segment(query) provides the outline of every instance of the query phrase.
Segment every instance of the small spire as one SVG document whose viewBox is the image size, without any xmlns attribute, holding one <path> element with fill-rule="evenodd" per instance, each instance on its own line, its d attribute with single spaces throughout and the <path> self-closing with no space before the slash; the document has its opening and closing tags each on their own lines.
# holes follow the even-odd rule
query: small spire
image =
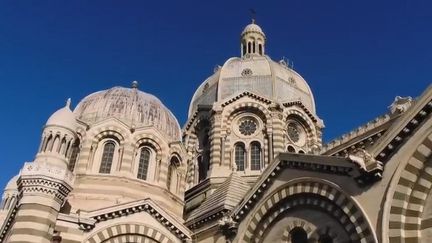
<svg viewBox="0 0 432 243">
<path fill-rule="evenodd" d="M 133 81 L 131 85 L 133 87 L 131 88 L 137 89 L 139 84 L 138 81 L 134 80 L 136 81 Z"/>
<path fill-rule="evenodd" d="M 253 17 L 251 20 L 252 24 L 255 24 L 255 19 Z"/>
<path fill-rule="evenodd" d="M 71 102 L 71 98 L 68 98 L 66 102 L 66 103 L 65 107 L 70 108 Z"/>
</svg>

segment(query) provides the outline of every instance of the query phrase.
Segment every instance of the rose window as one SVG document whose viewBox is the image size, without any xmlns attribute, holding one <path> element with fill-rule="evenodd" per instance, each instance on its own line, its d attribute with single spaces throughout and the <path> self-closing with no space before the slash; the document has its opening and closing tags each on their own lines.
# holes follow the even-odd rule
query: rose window
<svg viewBox="0 0 432 243">
<path fill-rule="evenodd" d="M 292 142 L 296 143 L 297 142 L 300 140 L 300 132 L 297 125 L 294 123 L 290 123 L 288 126 L 287 133 L 288 131 L 288 135 Z"/>
<path fill-rule="evenodd" d="M 250 119 L 246 119 L 248 120 L 242 120 L 239 126 L 239 130 L 241 134 L 248 136 L 252 134 L 257 130 L 257 126 L 256 122 Z"/>
</svg>

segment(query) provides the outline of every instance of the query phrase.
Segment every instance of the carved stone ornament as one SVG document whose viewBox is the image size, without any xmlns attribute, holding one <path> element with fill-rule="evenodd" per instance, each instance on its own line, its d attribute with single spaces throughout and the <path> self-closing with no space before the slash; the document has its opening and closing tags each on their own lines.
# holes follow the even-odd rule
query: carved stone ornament
<svg viewBox="0 0 432 243">
<path fill-rule="evenodd" d="M 230 239 L 234 237 L 237 233 L 238 224 L 233 219 L 233 218 L 227 215 L 225 215 L 220 219 L 218 223 L 220 229 L 227 239 Z"/>
<path fill-rule="evenodd" d="M 374 173 L 374 175 L 378 177 L 382 177 L 383 166 L 382 162 L 378 161 L 370 154 L 365 150 L 360 148 L 355 150 L 351 153 L 347 155 L 347 158 L 357 165 L 361 171 L 368 173 Z"/>
<path fill-rule="evenodd" d="M 392 114 L 397 113 L 402 113 L 406 111 L 412 104 L 412 98 L 408 96 L 409 97 L 406 97 L 396 96 L 394 101 L 393 102 L 389 107 Z"/>
<path fill-rule="evenodd" d="M 248 77 L 252 75 L 253 73 L 251 69 L 247 68 L 245 68 L 244 70 L 243 68 L 241 75 L 245 77 Z"/>
</svg>

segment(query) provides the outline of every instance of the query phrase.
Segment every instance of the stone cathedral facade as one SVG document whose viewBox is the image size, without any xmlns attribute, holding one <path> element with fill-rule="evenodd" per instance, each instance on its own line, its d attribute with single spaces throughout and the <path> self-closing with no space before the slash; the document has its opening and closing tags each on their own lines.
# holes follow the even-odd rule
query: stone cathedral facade
<svg viewBox="0 0 432 243">
<path fill-rule="evenodd" d="M 18 175 L 12 178 L 4 190 L 0 212 L 0 242 L 69 243 L 174 242 L 285 242 L 298 243 L 313 242 L 326 243 L 349 242 L 374 243 L 432 242 L 432 109 L 432 86 L 417 98 L 397 97 L 383 115 L 327 144 L 322 143 L 323 122 L 317 114 L 313 94 L 307 82 L 284 61 L 273 61 L 266 53 L 266 36 L 258 25 L 251 23 L 241 32 L 240 57 L 230 58 L 199 86 L 191 100 L 186 124 L 181 128 L 175 117 L 156 97 L 140 90 L 136 81 L 131 88 L 115 87 L 88 95 L 72 110 L 70 101 L 50 117 L 43 129 L 39 149 L 33 161 L 24 163 Z"/>
</svg>

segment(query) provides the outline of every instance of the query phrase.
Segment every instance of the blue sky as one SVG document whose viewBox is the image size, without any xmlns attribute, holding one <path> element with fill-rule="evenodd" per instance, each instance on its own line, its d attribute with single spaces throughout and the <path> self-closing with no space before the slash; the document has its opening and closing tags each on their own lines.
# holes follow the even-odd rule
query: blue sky
<svg viewBox="0 0 432 243">
<path fill-rule="evenodd" d="M 268 37 L 266 51 L 275 61 L 284 57 L 294 61 L 294 67 L 308 82 L 314 92 L 318 115 L 325 121 L 324 140 L 328 141 L 386 112 L 395 96 L 418 96 L 431 83 L 432 45 L 432 3 L 426 0 L 400 1 L 214 1 L 62 1 L 31 1 L 2 0 L 0 4 L 0 101 L 2 136 L 0 143 L 0 187 L 18 172 L 24 162 L 33 160 L 40 141 L 42 127 L 50 115 L 64 105 L 66 98 L 71 97 L 73 106 L 89 93 L 115 86 L 129 86 L 132 80 L 140 81 L 140 89 L 158 96 L 175 114 L 182 126 L 186 120 L 188 104 L 195 90 L 213 71 L 214 65 L 221 65 L 230 57 L 239 55 L 239 36 L 244 26 L 250 22 L 249 8 L 255 8 L 257 21 Z"/>
</svg>

